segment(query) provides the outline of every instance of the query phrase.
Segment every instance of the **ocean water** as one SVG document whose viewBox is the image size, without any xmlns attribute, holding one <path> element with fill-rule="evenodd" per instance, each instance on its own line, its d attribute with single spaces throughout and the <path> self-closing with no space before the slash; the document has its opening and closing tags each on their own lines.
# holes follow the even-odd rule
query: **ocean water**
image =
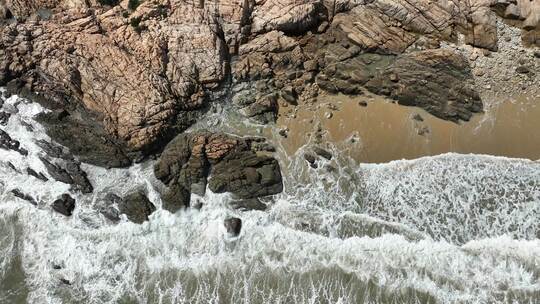
<svg viewBox="0 0 540 304">
<path fill-rule="evenodd" d="M 307 147 L 302 147 L 292 155 L 287 155 L 279 145 L 276 155 L 282 164 L 286 190 L 272 200 L 268 211 L 239 212 L 228 207 L 229 196 L 209 193 L 203 198 L 202 210 L 186 210 L 173 214 L 162 210 L 159 191 L 163 186 L 153 177 L 151 161 L 123 169 L 106 169 L 83 164 L 95 189 L 92 194 L 71 193 L 78 201 L 73 217 L 67 218 L 52 211 L 49 204 L 60 194 L 69 192 L 69 186 L 60 182 L 42 181 L 26 174 L 26 167 L 48 174 L 38 158 L 43 153 L 34 141 L 48 138 L 41 126 L 32 117 L 45 109 L 16 97 L 4 101 L 13 114 L 7 126 L 0 126 L 30 152 L 26 158 L 13 151 L 0 150 L 0 303 L 540 303 L 540 161 L 479 155 L 447 154 L 379 164 L 360 164 L 333 149 L 333 161 L 320 160 L 318 169 L 309 168 L 302 156 Z M 125 194 L 135 189 L 143 189 L 159 209 L 141 226 L 123 220 L 118 224 L 109 223 L 95 208 L 106 193 Z M 233 215 L 242 218 L 243 227 L 240 236 L 230 237 L 225 230 L 222 220 Z M 37 206 L 14 197 L 11 192 L 15 187 L 36 198 Z"/>
</svg>

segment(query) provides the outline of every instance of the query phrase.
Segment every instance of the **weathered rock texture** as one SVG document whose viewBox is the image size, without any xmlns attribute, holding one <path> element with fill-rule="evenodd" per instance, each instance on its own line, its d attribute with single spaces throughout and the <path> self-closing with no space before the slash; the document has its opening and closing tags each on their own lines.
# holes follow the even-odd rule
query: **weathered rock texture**
<svg viewBox="0 0 540 304">
<path fill-rule="evenodd" d="M 218 193 L 229 192 L 241 199 L 250 199 L 280 193 L 283 189 L 282 179 L 279 164 L 275 159 L 265 154 L 260 150 L 265 149 L 264 140 L 260 138 L 242 138 L 220 133 L 199 132 L 180 135 L 168 144 L 154 170 L 156 177 L 169 187 L 164 196 L 164 209 L 174 212 L 183 207 L 189 205 L 191 192 L 203 196 L 207 187 L 212 191 Z"/>
<path fill-rule="evenodd" d="M 448 73 L 439 67 L 449 60 L 433 53 L 403 54 L 438 47 L 441 40 L 456 41 L 463 34 L 466 43 L 496 52 L 498 40 L 496 23 L 499 17 L 523 29 L 522 39 L 529 45 L 539 45 L 540 0 L 516 0 L 431 1 L 423 0 L 233 0 L 211 1 L 167 0 L 144 1 L 134 9 L 128 9 L 128 2 L 103 1 L 61 0 L 1 0 L 0 8 L 0 86 L 15 78 L 19 80 L 18 89 L 42 94 L 36 97 L 58 111 L 48 121 L 51 135 L 90 162 L 110 166 L 122 166 L 159 149 L 170 139 L 196 121 L 215 95 L 230 85 L 232 101 L 245 115 L 261 122 L 274 121 L 280 103 L 294 104 L 300 101 L 312 101 L 322 91 L 360 94 L 366 83 L 383 82 L 384 88 L 367 87 L 374 92 L 387 93 L 402 103 L 421 106 L 440 117 L 451 119 L 468 119 L 472 113 L 481 109 L 475 92 L 470 90 L 468 70 L 453 54 L 442 54 L 450 59 L 454 73 Z M 445 74 L 434 82 L 454 81 L 456 88 L 464 82 L 465 90 L 455 90 L 447 95 L 437 91 L 414 101 L 410 98 L 420 86 L 400 88 L 400 84 L 432 81 L 425 75 L 435 75 L 440 70 Z M 403 80 L 392 86 L 382 78 L 403 62 L 419 68 L 424 72 L 399 74 Z M 414 64 L 415 59 L 431 54 L 430 64 Z"/>
<path fill-rule="evenodd" d="M 120 220 L 120 215 L 125 214 L 128 219 L 132 222 L 140 224 L 146 221 L 148 221 L 149 217 L 156 209 L 153 203 L 148 198 L 144 192 L 140 190 L 135 191 L 130 193 L 123 198 L 122 198 L 115 194 L 109 193 L 98 203 L 97 207 L 98 211 L 111 221 L 116 222 Z"/>
</svg>

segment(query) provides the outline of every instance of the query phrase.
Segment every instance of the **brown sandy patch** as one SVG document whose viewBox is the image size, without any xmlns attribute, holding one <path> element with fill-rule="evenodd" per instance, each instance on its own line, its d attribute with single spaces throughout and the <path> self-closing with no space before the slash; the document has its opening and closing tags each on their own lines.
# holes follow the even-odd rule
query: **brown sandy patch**
<svg viewBox="0 0 540 304">
<path fill-rule="evenodd" d="M 287 153 L 291 154 L 314 138 L 318 125 L 323 129 L 323 142 L 330 141 L 334 143 L 345 153 L 360 162 L 377 163 L 400 159 L 409 159 L 449 152 L 485 154 L 521 158 L 527 158 L 535 160 L 540 158 L 540 100 L 536 98 L 528 99 L 524 96 L 509 99 L 487 106 L 484 114 L 475 115 L 470 121 L 457 124 L 439 119 L 419 108 L 400 106 L 379 97 L 358 97 L 354 98 L 339 95 L 320 97 L 318 104 L 281 107 L 278 128 L 288 128 L 287 137 L 280 140 Z M 359 105 L 363 101 L 368 101 L 368 106 Z"/>
</svg>

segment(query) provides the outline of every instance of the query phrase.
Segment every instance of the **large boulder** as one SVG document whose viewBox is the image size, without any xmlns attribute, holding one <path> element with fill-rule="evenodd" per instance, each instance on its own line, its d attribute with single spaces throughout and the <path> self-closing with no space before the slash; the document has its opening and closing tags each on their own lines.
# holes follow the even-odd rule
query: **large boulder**
<svg viewBox="0 0 540 304">
<path fill-rule="evenodd" d="M 243 138 L 221 133 L 211 133 L 202 131 L 193 133 L 179 135 L 168 144 L 155 167 L 154 171 L 157 178 L 167 185 L 168 189 L 164 196 L 164 209 L 174 212 L 189 204 L 189 193 L 204 195 L 207 187 L 214 192 L 218 193 L 229 192 L 238 198 L 247 199 L 276 194 L 283 190 L 282 178 L 278 162 L 270 156 L 266 155 L 262 149 L 269 149 L 262 143 L 260 138 Z"/>
</svg>

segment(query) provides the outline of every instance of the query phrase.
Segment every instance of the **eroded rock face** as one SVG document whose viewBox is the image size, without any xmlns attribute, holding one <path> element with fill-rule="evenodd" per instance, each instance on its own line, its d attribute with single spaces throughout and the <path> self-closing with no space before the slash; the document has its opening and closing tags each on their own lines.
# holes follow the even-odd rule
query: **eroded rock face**
<svg viewBox="0 0 540 304">
<path fill-rule="evenodd" d="M 468 121 L 474 113 L 482 111 L 483 107 L 482 102 L 474 87 L 474 81 L 466 59 L 461 55 L 447 49 L 435 49 L 404 54 L 398 57 L 395 62 L 370 80 L 366 85 L 368 89 L 376 93 L 386 95 L 396 100 L 402 105 L 419 106 L 438 117 L 456 122 L 460 120 Z"/>
<path fill-rule="evenodd" d="M 280 193 L 283 189 L 282 179 L 279 164 L 274 158 L 264 154 L 262 150 L 265 146 L 261 144 L 262 138 L 242 138 L 221 133 L 197 132 L 178 136 L 168 144 L 154 170 L 156 177 L 169 187 L 164 196 L 164 209 L 174 212 L 189 204 L 190 192 L 203 196 L 207 187 L 214 192 L 218 193 L 229 192 L 241 199 L 248 199 Z"/>
<path fill-rule="evenodd" d="M 66 216 L 70 216 L 72 215 L 75 208 L 75 199 L 74 199 L 68 194 L 62 194 L 59 198 L 52 203 L 52 209 L 57 212 L 61 214 Z"/>
<path fill-rule="evenodd" d="M 131 15 L 120 6 L 89 9 L 61 9 L 57 7 L 50 19 L 33 22 L 7 24 L 0 27 L 0 70 L 4 81 L 14 78 L 21 78 L 32 91 L 42 92 L 54 100 L 53 106 L 78 114 L 76 105 L 83 105 L 85 109 L 97 114 L 96 120 L 100 122 L 108 135 L 124 144 L 130 150 L 153 150 L 153 144 L 166 140 L 193 123 L 195 116 L 191 112 L 205 107 L 205 90 L 216 85 L 222 80 L 227 60 L 226 45 L 210 7 L 197 8 L 190 3 L 180 1 L 163 3 L 144 2 Z M 85 120 L 74 118 L 76 122 Z"/>
<path fill-rule="evenodd" d="M 81 160 L 105 166 L 125 166 L 149 153 L 159 151 L 169 140 L 199 119 L 218 91 L 230 93 L 231 101 L 244 115 L 262 123 L 273 122 L 276 118 L 279 106 L 313 101 L 321 93 L 361 94 L 366 85 L 374 92 L 390 95 L 402 103 L 421 106 L 440 117 L 453 120 L 465 119 L 478 110 L 479 104 L 470 90 L 468 68 L 457 63 L 453 54 L 446 53 L 456 75 L 445 74 L 441 79 L 456 82 L 455 90 L 449 94 L 438 92 L 426 96 L 422 87 L 411 85 L 401 88 L 397 84 L 431 79 L 395 70 L 400 63 L 421 68 L 427 76 L 442 69 L 426 64 L 413 64 L 426 53 L 411 53 L 438 48 L 440 40 L 455 41 L 463 34 L 466 43 L 493 51 L 497 50 L 497 18 L 501 17 L 523 29 L 523 41 L 530 45 L 539 45 L 540 2 L 525 0 L 428 1 L 424 0 L 273 0 L 263 1 L 247 0 L 199 1 L 171 0 L 144 1 L 137 8 L 128 9 L 127 1 L 105 6 L 94 0 L 0 0 L 0 85 L 17 80 L 15 93 L 38 92 L 34 97 L 56 111 L 41 120 L 49 127 L 50 135 L 79 155 Z M 392 71 L 403 80 L 392 84 L 385 81 L 379 71 Z M 413 103 L 408 96 L 419 93 L 423 97 Z M 383 88 L 374 88 L 374 82 L 382 83 Z M 459 85 L 468 89 L 458 91 Z M 443 83 L 437 80 L 436 89 Z"/>
</svg>

